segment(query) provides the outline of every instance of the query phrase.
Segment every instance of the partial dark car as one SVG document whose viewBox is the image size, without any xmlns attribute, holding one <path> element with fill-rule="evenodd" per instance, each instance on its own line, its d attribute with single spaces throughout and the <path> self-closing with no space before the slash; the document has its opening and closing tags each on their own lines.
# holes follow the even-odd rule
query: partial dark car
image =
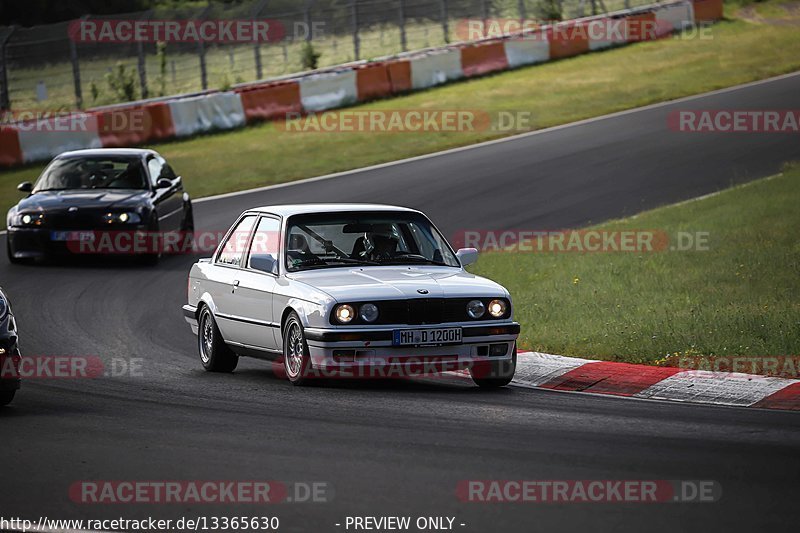
<svg viewBox="0 0 800 533">
<path fill-rule="evenodd" d="M 1 287 L 0 289 L 0 406 L 6 405 L 12 401 L 16 392 L 20 387 L 19 367 L 20 359 L 19 343 L 16 324 L 9 301 Z"/>
<path fill-rule="evenodd" d="M 117 239 L 127 247 L 110 250 L 95 245 L 100 231 L 112 235 L 162 235 L 167 232 L 186 232 L 181 235 L 190 235 L 194 229 L 191 200 L 183 186 L 182 180 L 162 156 L 153 150 L 141 149 L 95 149 L 66 152 L 56 157 L 45 169 L 35 183 L 22 182 L 17 189 L 29 195 L 9 210 L 7 218 L 7 253 L 12 263 L 36 259 L 45 259 L 77 253 L 139 253 L 147 262 L 156 263 L 163 249 L 141 240 L 142 245 L 133 246 L 130 239 Z"/>
</svg>

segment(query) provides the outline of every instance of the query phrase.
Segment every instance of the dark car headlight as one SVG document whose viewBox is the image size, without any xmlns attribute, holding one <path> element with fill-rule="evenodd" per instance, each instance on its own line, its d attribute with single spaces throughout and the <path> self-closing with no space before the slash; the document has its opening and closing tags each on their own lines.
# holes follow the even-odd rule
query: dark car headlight
<svg viewBox="0 0 800 533">
<path fill-rule="evenodd" d="M 360 306 L 359 315 L 362 320 L 369 323 L 375 322 L 377 320 L 379 313 L 378 307 L 374 304 L 370 303 L 367 303 Z"/>
<path fill-rule="evenodd" d="M 8 313 L 9 307 L 7 302 L 3 294 L 1 292 L 0 294 L 0 320 L 2 320 Z"/>
<path fill-rule="evenodd" d="M 127 212 L 113 213 L 109 212 L 104 214 L 103 217 L 104 222 L 108 224 L 137 224 L 141 223 L 141 219 L 140 215 L 135 212 Z"/>
<path fill-rule="evenodd" d="M 34 227 L 41 226 L 44 222 L 44 214 L 40 213 L 19 213 L 12 219 L 13 225 L 18 226 Z"/>
</svg>

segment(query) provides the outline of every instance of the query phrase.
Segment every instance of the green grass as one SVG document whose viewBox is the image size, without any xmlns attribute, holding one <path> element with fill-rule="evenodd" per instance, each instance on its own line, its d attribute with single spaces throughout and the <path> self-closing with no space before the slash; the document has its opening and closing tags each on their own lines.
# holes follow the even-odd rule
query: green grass
<svg viewBox="0 0 800 533">
<path fill-rule="evenodd" d="M 800 224 L 800 165 L 787 168 L 783 174 L 723 191 L 718 195 L 649 211 L 636 216 L 595 226 L 603 230 L 664 230 L 672 237 L 678 232 L 709 232 L 708 250 L 650 252 L 552 253 L 495 252 L 483 254 L 473 271 L 490 277 L 508 288 L 514 300 L 517 317 L 522 326 L 520 346 L 537 351 L 610 360 L 664 365 L 664 360 L 690 356 L 755 356 L 800 354 L 800 246 L 796 235 Z"/>
<path fill-rule="evenodd" d="M 692 40 L 675 37 L 577 57 L 468 81 L 357 107 L 370 110 L 463 109 L 482 110 L 492 113 L 500 111 L 523 111 L 533 113 L 533 130 L 621 110 L 725 87 L 800 69 L 800 40 L 797 28 L 756 24 L 732 19 L 710 27 L 712 40 Z M 155 146 L 183 176 L 189 192 L 197 197 L 289 181 L 427 153 L 499 137 L 508 134 L 495 131 L 390 133 L 290 133 L 282 131 L 273 122 L 239 130 L 166 143 Z M 15 190 L 16 183 L 37 178 L 44 165 L 38 164 L 0 173 L 0 211 L 9 208 L 21 197 Z"/>
</svg>

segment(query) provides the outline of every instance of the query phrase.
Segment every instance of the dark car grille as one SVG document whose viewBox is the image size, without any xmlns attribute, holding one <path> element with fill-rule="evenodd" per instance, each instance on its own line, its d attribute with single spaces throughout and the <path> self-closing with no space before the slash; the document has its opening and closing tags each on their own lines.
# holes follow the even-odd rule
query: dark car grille
<svg viewBox="0 0 800 533">
<path fill-rule="evenodd" d="M 488 311 L 481 319 L 471 319 L 466 312 L 466 305 L 470 300 L 479 299 L 486 305 L 494 298 L 415 298 L 417 299 L 359 302 L 345 302 L 355 307 L 357 312 L 360 305 L 366 303 L 376 304 L 380 313 L 376 322 L 366 323 L 358 317 L 351 325 L 371 325 L 402 324 L 415 325 L 436 324 L 454 322 L 479 322 L 489 319 L 496 319 L 488 315 Z M 510 317 L 510 306 L 508 300 L 502 298 L 509 308 L 504 318 Z M 332 324 L 337 324 L 332 313 L 330 319 Z"/>
<path fill-rule="evenodd" d="M 85 229 L 92 229 L 102 227 L 102 217 L 105 210 L 82 209 L 74 213 L 62 212 L 46 212 L 43 226 L 52 229 L 74 230 Z"/>
</svg>

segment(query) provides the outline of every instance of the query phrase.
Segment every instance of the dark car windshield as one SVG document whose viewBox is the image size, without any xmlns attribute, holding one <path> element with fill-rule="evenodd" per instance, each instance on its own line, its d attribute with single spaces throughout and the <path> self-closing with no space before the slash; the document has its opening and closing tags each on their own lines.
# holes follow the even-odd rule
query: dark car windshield
<svg viewBox="0 0 800 533">
<path fill-rule="evenodd" d="M 93 157 L 57 159 L 48 166 L 37 181 L 34 192 L 53 190 L 98 189 L 147 189 L 147 182 L 144 169 L 140 159 L 133 157 L 109 157 Z"/>
<path fill-rule="evenodd" d="M 338 213 L 293 216 L 289 219 L 286 236 L 286 265 L 288 271 L 292 271 L 358 265 L 437 265 L 458 267 L 459 263 L 446 241 L 426 217 L 420 214 L 403 212 L 344 212 Z"/>
</svg>

